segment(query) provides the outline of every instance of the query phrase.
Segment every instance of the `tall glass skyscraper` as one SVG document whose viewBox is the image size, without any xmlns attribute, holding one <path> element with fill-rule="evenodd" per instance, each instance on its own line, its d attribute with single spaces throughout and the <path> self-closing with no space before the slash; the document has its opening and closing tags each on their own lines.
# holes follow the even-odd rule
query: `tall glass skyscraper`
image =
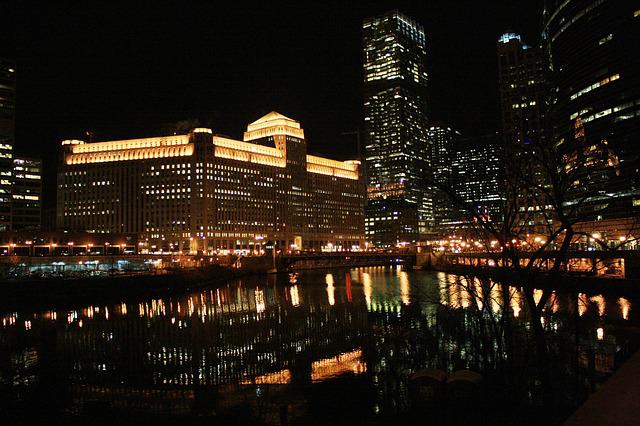
<svg viewBox="0 0 640 426">
<path fill-rule="evenodd" d="M 391 11 L 379 16 L 365 19 L 363 25 L 364 109 L 364 124 L 366 143 L 366 169 L 368 181 L 368 202 L 366 212 L 366 231 L 367 239 L 377 245 L 386 246 L 415 242 L 430 229 L 433 220 L 432 201 L 426 178 L 430 170 L 427 131 L 427 88 L 426 43 L 423 26 L 397 11 Z"/>
<path fill-rule="evenodd" d="M 0 58 L 0 231 L 11 230 L 11 187 L 13 163 L 13 149 L 15 129 L 15 86 L 16 82 L 15 73 L 15 63 L 6 59 Z"/>
<path fill-rule="evenodd" d="M 550 116 L 554 141 L 567 159 L 567 167 L 583 169 L 579 189 L 591 199 L 594 210 L 613 200 L 614 209 L 609 209 L 608 214 L 619 215 L 637 215 L 640 210 L 640 55 L 636 54 L 640 40 L 640 3 L 629 0 L 546 0 L 543 23 L 543 43 L 549 62 L 552 90 Z"/>
</svg>

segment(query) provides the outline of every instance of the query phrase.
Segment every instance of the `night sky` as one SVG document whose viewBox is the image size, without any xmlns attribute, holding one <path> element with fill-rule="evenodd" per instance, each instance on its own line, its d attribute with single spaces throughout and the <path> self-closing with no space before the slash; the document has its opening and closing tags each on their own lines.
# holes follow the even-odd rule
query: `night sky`
<svg viewBox="0 0 640 426">
<path fill-rule="evenodd" d="M 150 2 L 70 1 L 43 2 L 14 0 L 0 3 L 0 55 L 16 58 L 18 66 L 16 153 L 45 159 L 45 205 L 52 205 L 59 140 L 82 137 L 86 131 L 94 132 L 94 140 L 155 136 L 181 120 L 195 120 L 219 133 L 240 139 L 247 124 L 273 109 L 300 121 L 306 133 L 310 152 L 343 159 L 356 156 L 355 137 L 339 135 L 361 127 L 361 24 L 364 17 L 397 8 L 424 25 L 427 38 L 430 87 L 430 117 L 448 123 L 469 136 L 493 132 L 499 127 L 495 42 L 506 29 L 522 33 L 527 43 L 537 44 L 541 9 L 536 0 L 455 1 L 451 0 L 385 1 L 263 2 L 259 7 L 247 2 L 196 1 Z"/>
</svg>

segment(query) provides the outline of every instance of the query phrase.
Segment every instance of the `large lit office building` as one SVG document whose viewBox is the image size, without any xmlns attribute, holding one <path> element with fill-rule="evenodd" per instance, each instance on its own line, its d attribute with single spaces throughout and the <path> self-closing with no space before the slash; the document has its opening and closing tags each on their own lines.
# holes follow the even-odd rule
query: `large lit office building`
<svg viewBox="0 0 640 426">
<path fill-rule="evenodd" d="M 12 163 L 15 128 L 15 90 L 16 80 L 15 63 L 9 60 L 0 58 L 0 231 L 11 230 L 11 205 L 12 201 L 11 196 Z"/>
<path fill-rule="evenodd" d="M 366 143 L 367 194 L 366 225 L 367 240 L 381 246 L 394 246 L 398 244 L 415 242 L 430 229 L 433 220 L 432 199 L 425 176 L 429 171 L 429 151 L 427 133 L 427 82 L 425 33 L 423 27 L 396 10 L 378 16 L 366 19 L 363 24 L 364 110 L 364 124 Z"/>
<path fill-rule="evenodd" d="M 364 220 L 365 186 L 358 161 L 336 161 L 307 154 L 307 146 L 303 130 L 298 122 L 272 111 L 248 126 L 242 141 L 216 136 L 208 128 L 196 128 L 189 134 L 140 139 L 90 143 L 74 140 L 64 141 L 58 179 L 57 226 L 66 229 L 116 233 L 137 233 L 150 250 L 176 250 L 207 253 L 230 250 L 254 250 L 272 242 L 281 249 L 349 250 L 364 243 Z"/>
<path fill-rule="evenodd" d="M 600 209 L 603 204 L 614 201 L 607 214 L 618 215 L 637 215 L 640 209 L 640 55 L 636 54 L 640 29 L 640 5 L 633 1 L 577 0 L 548 0 L 545 5 L 543 21 L 543 43 L 549 63 L 552 94 L 550 101 L 550 116 L 554 141 L 565 156 L 568 169 L 579 168 L 585 172 L 575 178 L 580 180 L 578 199 L 587 196 L 592 203 L 581 203 Z"/>
</svg>

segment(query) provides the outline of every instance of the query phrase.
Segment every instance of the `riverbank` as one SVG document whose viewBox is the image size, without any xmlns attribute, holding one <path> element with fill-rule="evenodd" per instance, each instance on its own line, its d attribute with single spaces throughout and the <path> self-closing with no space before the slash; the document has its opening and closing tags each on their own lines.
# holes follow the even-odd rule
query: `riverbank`
<svg viewBox="0 0 640 426">
<path fill-rule="evenodd" d="M 54 307 L 62 307 L 88 303 L 94 303 L 97 299 L 102 303 L 118 302 L 122 300 L 184 293 L 198 288 L 219 286 L 239 277 L 262 275 L 266 272 L 260 269 L 239 269 L 218 265 L 213 265 L 199 268 L 165 270 L 161 273 L 148 273 L 75 278 L 59 278 L 6 280 L 0 282 L 0 313 L 22 309 L 37 309 L 44 310 Z M 627 295 L 640 294 L 640 280 L 631 280 L 567 275 L 562 278 L 561 285 L 555 284 L 544 273 L 537 273 L 533 278 L 535 288 L 549 288 L 573 292 L 598 293 L 617 295 Z M 490 279 L 518 286 L 521 278 L 514 271 L 497 268 L 481 268 L 463 265 L 452 265 L 448 267 L 430 268 L 424 270 L 466 276 L 471 276 Z M 330 269 L 350 269 L 353 265 L 344 265 Z M 326 266 L 308 269 L 327 269 Z"/>
<path fill-rule="evenodd" d="M 536 288 L 550 288 L 559 290 L 585 292 L 587 293 L 598 292 L 613 294 L 640 294 L 640 280 L 634 279 L 626 279 L 606 278 L 591 276 L 566 274 L 561 277 L 561 285 L 556 284 L 550 279 L 549 275 L 543 272 L 535 272 L 530 276 Z M 463 265 L 451 265 L 447 267 L 435 267 L 424 270 L 429 270 L 457 275 L 473 276 L 483 278 L 487 278 L 506 283 L 519 282 L 522 278 L 518 273 L 510 269 L 491 267 L 479 267 Z"/>
<path fill-rule="evenodd" d="M 185 269 L 178 269 L 161 273 L 149 273 L 129 275 L 116 275 L 104 277 L 62 278 L 53 278 L 34 280 L 7 280 L 0 282 L 0 311 L 4 311 L 30 308 L 46 309 L 53 306 L 57 307 L 81 303 L 91 303 L 97 299 L 103 302 L 116 302 L 124 298 L 133 298 L 186 292 L 200 287 L 220 285 L 232 279 L 253 274 L 218 265 L 201 268 Z"/>
</svg>

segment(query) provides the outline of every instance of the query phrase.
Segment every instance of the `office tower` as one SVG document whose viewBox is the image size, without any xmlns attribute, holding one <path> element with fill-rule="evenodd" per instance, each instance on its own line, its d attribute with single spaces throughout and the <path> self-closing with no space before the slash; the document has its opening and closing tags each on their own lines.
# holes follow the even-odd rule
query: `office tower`
<svg viewBox="0 0 640 426">
<path fill-rule="evenodd" d="M 9 60 L 0 58 L 0 230 L 11 230 L 11 185 L 13 148 L 15 136 L 15 104 L 16 74 L 15 63 Z"/>
<path fill-rule="evenodd" d="M 505 200 L 504 191 L 504 158 L 502 144 L 494 133 L 479 137 L 459 139 L 454 152 L 451 168 L 455 190 L 462 201 L 476 213 L 481 215 L 494 222 L 499 222 L 503 220 L 503 213 Z M 460 211 L 461 224 L 468 223 L 470 219 L 469 211 Z"/>
<path fill-rule="evenodd" d="M 550 108 L 551 135 L 565 161 L 567 169 L 576 171 L 575 200 L 587 197 L 586 205 L 597 215 L 602 206 L 611 203 L 611 207 L 603 214 L 615 216 L 637 215 L 640 209 L 640 55 L 636 54 L 640 31 L 640 4 L 631 1 L 573 0 L 568 1 L 548 0 L 545 5 L 543 17 L 543 44 L 549 64 L 551 91 Z"/>
<path fill-rule="evenodd" d="M 459 209 L 456 205 L 450 194 L 447 190 L 455 192 L 455 182 L 452 167 L 456 152 L 461 136 L 459 132 L 443 124 L 432 123 L 428 131 L 428 138 L 431 149 L 431 156 L 432 178 L 436 187 L 433 193 L 433 204 L 434 230 L 436 234 L 441 235 L 447 233 L 452 223 L 456 223 L 460 220 Z"/>
<path fill-rule="evenodd" d="M 298 122 L 272 111 L 248 126 L 242 141 L 216 136 L 209 128 L 197 128 L 187 134 L 162 137 L 91 143 L 75 140 L 64 141 L 58 180 L 57 224 L 59 228 L 115 233 L 137 233 L 142 245 L 153 251 L 169 249 L 208 253 L 261 248 L 270 241 L 281 249 L 349 250 L 364 243 L 364 219 L 365 185 L 358 161 L 336 161 L 307 154 L 304 131 Z"/>
<path fill-rule="evenodd" d="M 545 75 L 546 67 L 541 50 L 523 43 L 520 35 L 513 33 L 504 33 L 497 42 L 498 69 L 498 81 L 501 115 L 502 142 L 505 150 L 505 170 L 507 179 L 511 184 L 518 185 L 526 184 L 528 191 L 519 191 L 519 199 L 509 201 L 513 203 L 511 208 L 519 210 L 518 226 L 527 226 L 532 233 L 537 232 L 538 226 L 544 227 L 546 223 L 544 212 L 534 209 L 538 213 L 531 213 L 530 207 L 540 207 L 543 195 L 534 189 L 536 184 L 542 184 L 548 177 L 543 164 L 539 160 L 546 143 L 545 120 L 547 88 Z"/>
<path fill-rule="evenodd" d="M 12 205 L 12 230 L 33 229 L 40 229 L 41 225 L 41 205 L 42 183 L 42 161 L 38 159 L 19 157 L 13 159 Z"/>
<path fill-rule="evenodd" d="M 364 128 L 366 147 L 367 192 L 366 227 L 367 239 L 377 245 L 386 246 L 415 242 L 430 229 L 433 221 L 432 202 L 427 177 L 429 170 L 429 151 L 427 135 L 427 96 L 426 45 L 424 29 L 414 21 L 396 10 L 365 20 L 363 24 L 364 108 Z"/>
<path fill-rule="evenodd" d="M 506 33 L 501 36 L 497 44 L 498 66 L 498 75 L 502 128 L 502 134 L 505 148 L 511 157 L 519 157 L 545 141 L 544 123 L 545 99 L 546 94 L 545 71 L 543 57 L 539 49 L 529 46 L 522 42 L 520 35 L 512 33 Z M 525 155 L 524 162 L 528 163 Z"/>
</svg>

